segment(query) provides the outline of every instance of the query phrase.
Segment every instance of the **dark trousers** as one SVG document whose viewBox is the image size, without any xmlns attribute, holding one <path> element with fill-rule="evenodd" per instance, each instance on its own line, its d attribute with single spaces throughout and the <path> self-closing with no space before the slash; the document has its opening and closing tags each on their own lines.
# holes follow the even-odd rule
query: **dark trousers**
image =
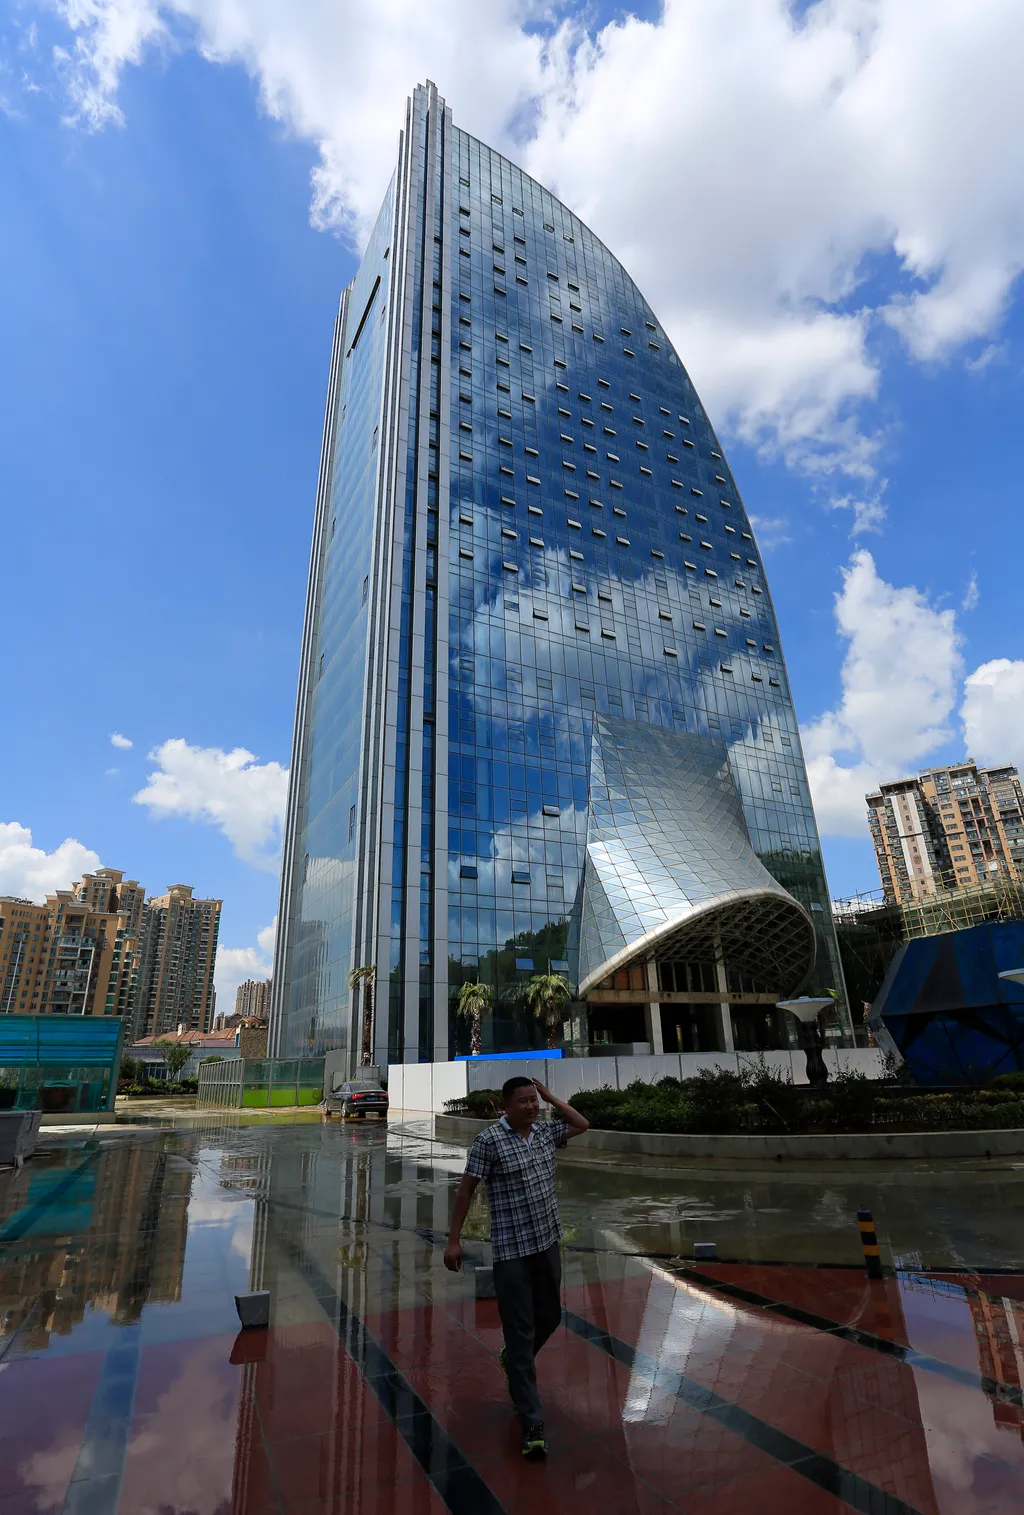
<svg viewBox="0 0 1024 1515">
<path fill-rule="evenodd" d="M 544 1251 L 520 1258 L 493 1263 L 493 1278 L 506 1349 L 506 1362 L 512 1399 L 525 1427 L 544 1418 L 537 1388 L 535 1356 L 561 1322 L 561 1266 L 558 1242 Z"/>
</svg>

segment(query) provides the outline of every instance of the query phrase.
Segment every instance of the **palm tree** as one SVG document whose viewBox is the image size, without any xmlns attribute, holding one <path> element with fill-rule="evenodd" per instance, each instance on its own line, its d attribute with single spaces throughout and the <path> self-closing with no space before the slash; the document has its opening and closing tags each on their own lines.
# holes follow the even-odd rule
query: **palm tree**
<svg viewBox="0 0 1024 1515">
<path fill-rule="evenodd" d="M 373 999 L 376 969 L 376 965 L 372 964 L 351 969 L 348 975 L 348 985 L 353 991 L 361 984 L 363 988 L 362 1062 L 365 1067 L 370 1064 L 373 1053 Z"/>
<path fill-rule="evenodd" d="M 532 1013 L 544 1021 L 547 1033 L 547 1047 L 552 1050 L 557 1046 L 559 1033 L 563 1030 L 564 1021 L 562 1011 L 571 998 L 569 986 L 561 976 L 549 972 L 545 974 L 536 974 L 527 982 L 525 995 L 527 1006 Z"/>
<path fill-rule="evenodd" d="M 492 991 L 490 986 L 479 982 L 463 984 L 459 992 L 456 1008 L 456 1015 L 460 1018 L 469 1021 L 471 1029 L 471 1055 L 476 1056 L 480 1054 L 482 1017 L 485 1011 L 489 1011 L 492 1003 Z"/>
</svg>

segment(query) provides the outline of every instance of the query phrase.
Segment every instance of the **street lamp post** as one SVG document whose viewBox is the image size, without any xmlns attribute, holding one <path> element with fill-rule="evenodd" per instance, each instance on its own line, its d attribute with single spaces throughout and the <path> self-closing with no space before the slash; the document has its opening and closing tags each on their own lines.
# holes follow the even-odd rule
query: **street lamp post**
<svg viewBox="0 0 1024 1515">
<path fill-rule="evenodd" d="M 831 997 L 816 997 L 804 996 L 792 1000 L 777 1002 L 777 1007 L 791 1012 L 800 1024 L 800 1043 L 805 1053 L 807 1077 L 810 1086 L 822 1086 L 829 1080 L 829 1073 L 823 1057 L 823 1040 L 819 1023 L 819 1017 L 822 1010 L 833 1005 Z"/>
</svg>

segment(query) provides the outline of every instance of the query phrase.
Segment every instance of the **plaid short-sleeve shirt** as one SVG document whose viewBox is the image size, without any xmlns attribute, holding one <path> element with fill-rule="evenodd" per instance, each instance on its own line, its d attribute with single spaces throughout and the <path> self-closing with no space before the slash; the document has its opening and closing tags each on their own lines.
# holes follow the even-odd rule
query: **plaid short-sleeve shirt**
<svg viewBox="0 0 1024 1515">
<path fill-rule="evenodd" d="M 535 1123 L 529 1141 L 515 1132 L 502 1120 L 479 1133 L 469 1152 L 465 1174 L 483 1180 L 487 1187 L 494 1261 L 506 1261 L 546 1250 L 562 1236 L 555 1191 L 555 1151 L 567 1145 L 568 1124 L 561 1120 Z"/>
</svg>

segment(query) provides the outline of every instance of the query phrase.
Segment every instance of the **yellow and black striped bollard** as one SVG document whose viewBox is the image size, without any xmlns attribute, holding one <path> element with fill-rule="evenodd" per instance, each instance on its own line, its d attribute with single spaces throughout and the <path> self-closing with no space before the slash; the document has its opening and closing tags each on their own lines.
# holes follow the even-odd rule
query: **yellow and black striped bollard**
<svg viewBox="0 0 1024 1515">
<path fill-rule="evenodd" d="M 873 1280 L 881 1280 L 883 1276 L 879 1247 L 876 1234 L 874 1217 L 871 1210 L 861 1208 L 858 1212 L 858 1222 L 867 1276 Z"/>
</svg>

